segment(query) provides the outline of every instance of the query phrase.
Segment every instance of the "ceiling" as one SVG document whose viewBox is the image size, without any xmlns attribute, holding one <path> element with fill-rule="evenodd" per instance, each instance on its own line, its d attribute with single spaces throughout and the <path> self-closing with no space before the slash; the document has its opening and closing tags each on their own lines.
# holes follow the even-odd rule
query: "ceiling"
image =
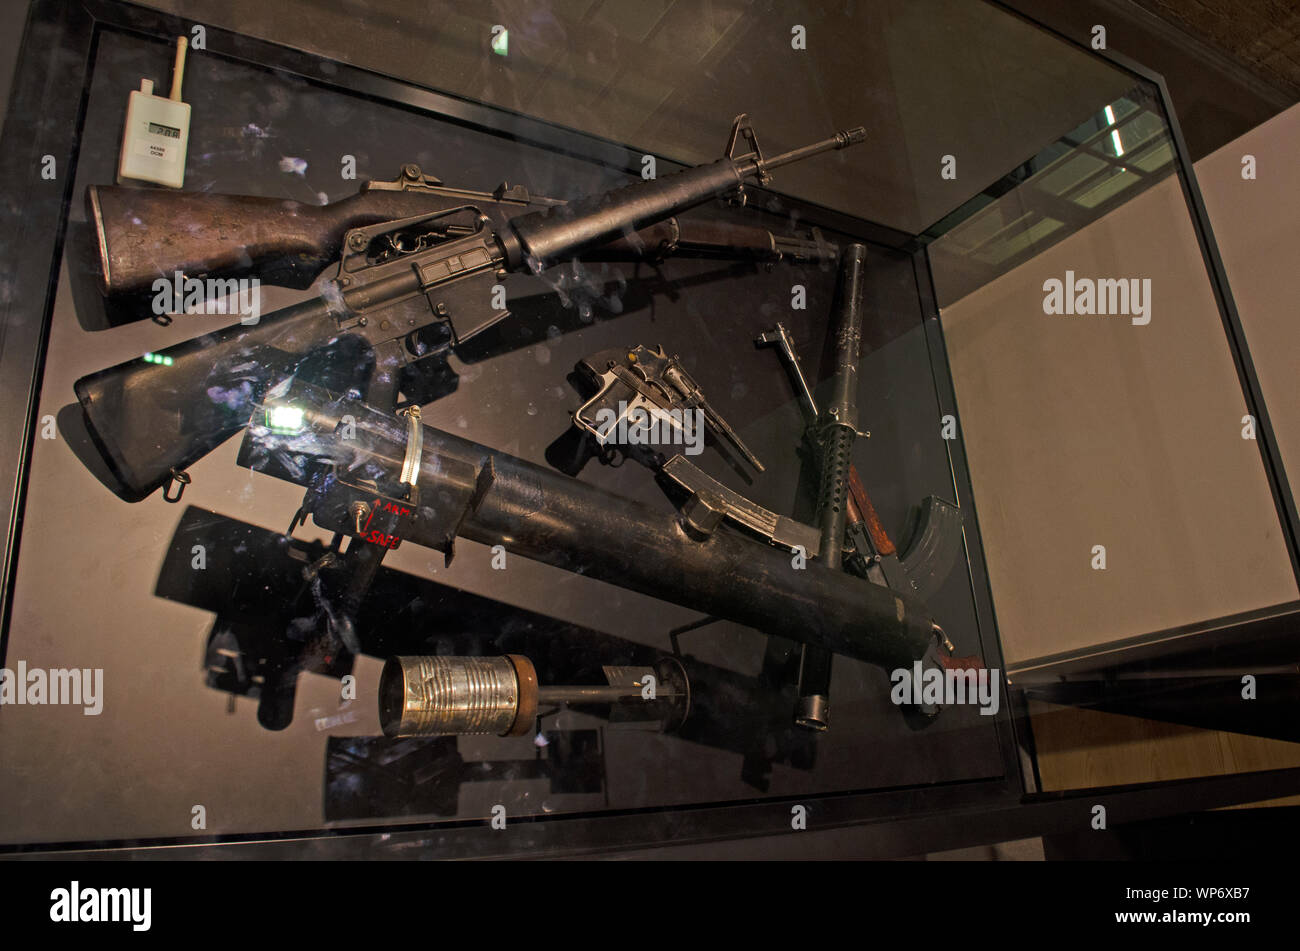
<svg viewBox="0 0 1300 951">
<path fill-rule="evenodd" d="M 1134 0 L 1145 10 L 1230 57 L 1259 79 L 1300 100 L 1300 7 L 1291 0 Z"/>
</svg>

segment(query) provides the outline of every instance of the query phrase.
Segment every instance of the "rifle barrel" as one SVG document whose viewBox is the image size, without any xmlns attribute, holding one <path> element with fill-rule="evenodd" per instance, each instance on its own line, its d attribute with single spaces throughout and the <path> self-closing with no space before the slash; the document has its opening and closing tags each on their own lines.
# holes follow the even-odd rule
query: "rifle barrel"
<svg viewBox="0 0 1300 951">
<path fill-rule="evenodd" d="M 832 136 L 819 142 L 801 147 L 764 160 L 762 165 L 769 170 L 791 164 L 821 153 L 841 149 L 865 141 L 867 134 L 866 127 L 860 126 L 852 129 L 839 131 Z"/>
<path fill-rule="evenodd" d="M 607 242 L 736 190 L 745 178 L 828 151 L 844 148 L 865 140 L 865 127 L 835 133 L 832 137 L 761 161 L 757 156 L 724 159 L 685 170 L 654 180 L 637 182 L 601 195 L 514 217 L 509 232 L 500 235 L 508 266 L 514 271 L 527 266 L 537 270 L 591 247 Z"/>
</svg>

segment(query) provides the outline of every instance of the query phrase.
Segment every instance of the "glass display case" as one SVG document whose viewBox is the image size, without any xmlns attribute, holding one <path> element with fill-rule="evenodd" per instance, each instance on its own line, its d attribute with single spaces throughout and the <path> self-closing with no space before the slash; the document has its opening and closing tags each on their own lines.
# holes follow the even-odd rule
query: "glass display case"
<svg viewBox="0 0 1300 951">
<path fill-rule="evenodd" d="M 1287 739 L 1240 723 L 1225 696 L 1284 662 L 1297 603 L 1297 514 L 1257 378 L 1179 133 L 1158 76 L 979 0 L 878 3 L 842 16 L 809 5 L 545 3 L 512 24 L 464 11 L 414 25 L 346 3 L 290 36 L 291 8 L 241 22 L 202 21 L 109 0 L 34 4 L 5 130 L 8 274 L 0 346 L 8 533 L 5 550 L 0 840 L 8 851 L 77 853 L 177 845 L 271 856 L 564 854 L 806 833 L 807 849 L 833 835 L 856 854 L 903 855 L 1072 827 L 1099 801 L 1131 818 L 1300 792 L 1294 757 L 1173 788 L 1148 774 L 1079 782 L 1060 765 L 1092 740 L 1051 719 L 1060 705 L 1091 706 Z M 128 117 L 128 95 L 170 81 L 182 37 L 185 124 Z M 122 150 L 184 165 L 180 190 L 119 177 Z"/>
</svg>

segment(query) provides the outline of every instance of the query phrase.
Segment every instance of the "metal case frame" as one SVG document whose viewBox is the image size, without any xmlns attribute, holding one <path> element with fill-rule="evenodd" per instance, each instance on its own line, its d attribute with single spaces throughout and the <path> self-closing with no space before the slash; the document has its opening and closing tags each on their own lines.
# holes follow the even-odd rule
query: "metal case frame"
<svg viewBox="0 0 1300 951">
<path fill-rule="evenodd" d="M 1109 804 L 1117 821 L 1129 821 L 1300 792 L 1300 768 L 1064 793 L 1037 794 L 1036 767 L 1023 694 L 1016 690 L 996 721 L 1003 775 L 975 781 L 896 790 L 804 797 L 813 831 L 790 836 L 789 803 L 783 799 L 581 816 L 517 819 L 506 833 L 486 835 L 481 823 L 463 821 L 263 834 L 9 847 L 30 856 L 329 858 L 446 854 L 458 856 L 569 854 L 693 844 L 710 855 L 808 857 L 819 855 L 894 856 L 1023 837 L 1078 827 L 1096 802 Z M 11 263 L 9 295 L 0 302 L 0 506 L 9 516 L 0 546 L 0 660 L 7 645 L 13 579 L 21 542 L 24 500 L 50 322 L 88 90 L 101 30 L 115 30 L 159 37 L 185 32 L 188 21 L 115 0 L 34 0 L 3 134 L 4 203 L 15 226 L 0 235 L 0 258 Z M 208 26 L 207 54 L 247 62 L 360 96 L 375 98 L 635 173 L 645 152 L 288 48 Z M 1108 51 L 1105 58 L 1157 86 L 1175 141 L 1176 161 L 1248 404 L 1258 420 L 1258 440 L 1295 568 L 1300 575 L 1300 519 L 1281 464 L 1264 401 L 1182 137 L 1162 78 Z M 956 406 L 923 238 L 785 198 L 828 226 L 911 254 L 939 405 L 955 416 Z M 972 506 L 967 524 L 968 566 L 983 647 L 990 666 L 1002 664 L 996 624 L 963 447 L 949 442 L 953 478 L 963 507 Z M 65 171 L 52 182 L 31 179 L 47 154 Z M 681 167 L 661 155 L 664 169 Z"/>
</svg>

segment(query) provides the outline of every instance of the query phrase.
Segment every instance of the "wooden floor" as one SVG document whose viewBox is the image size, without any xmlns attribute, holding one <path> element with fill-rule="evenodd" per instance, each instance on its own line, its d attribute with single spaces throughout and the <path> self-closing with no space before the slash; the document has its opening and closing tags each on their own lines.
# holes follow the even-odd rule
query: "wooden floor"
<svg viewBox="0 0 1300 951">
<path fill-rule="evenodd" d="M 1300 766 L 1300 744 L 1239 734 L 1207 730 L 1122 715 L 1031 701 L 1029 708 L 1044 791 L 1170 780 Z M 1300 795 L 1269 801 L 1270 805 L 1300 805 Z"/>
</svg>

